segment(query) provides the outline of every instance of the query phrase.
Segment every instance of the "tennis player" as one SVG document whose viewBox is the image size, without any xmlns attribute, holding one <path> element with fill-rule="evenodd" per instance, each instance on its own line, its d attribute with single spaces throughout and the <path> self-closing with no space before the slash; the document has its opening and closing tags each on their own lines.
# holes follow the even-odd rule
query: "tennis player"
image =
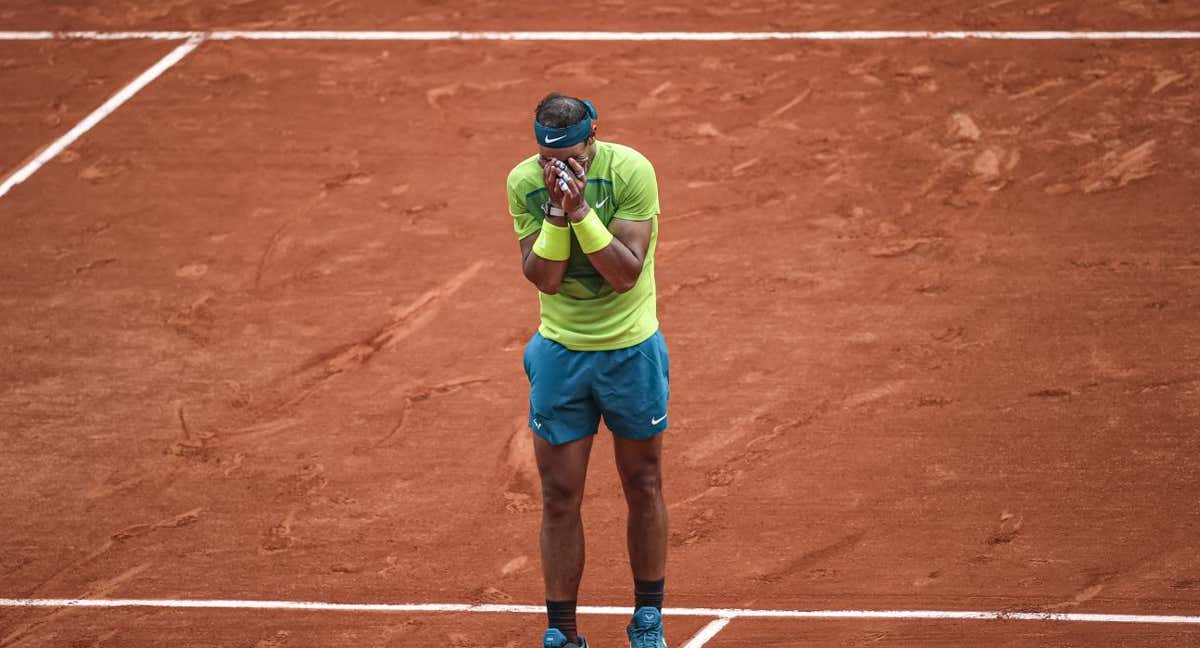
<svg viewBox="0 0 1200 648">
<path fill-rule="evenodd" d="M 537 105 L 533 127 L 539 152 L 516 165 L 506 179 L 509 207 L 520 244 L 524 276 L 539 289 L 541 326 L 525 348 L 524 365 L 530 384 L 529 420 L 543 492 L 543 512 L 540 539 L 549 626 L 544 635 L 544 648 L 587 648 L 587 641 L 577 633 L 576 607 L 585 556 L 581 506 L 590 452 L 601 418 L 614 435 L 615 459 L 628 507 L 627 541 L 634 586 L 634 614 L 627 628 L 631 648 L 666 648 L 662 621 L 668 521 L 662 493 L 662 434 L 668 427 L 669 365 L 667 349 L 657 321 L 654 263 L 659 203 L 655 170 L 644 156 L 628 146 L 597 140 L 597 111 L 588 101 L 551 92 Z"/>
</svg>

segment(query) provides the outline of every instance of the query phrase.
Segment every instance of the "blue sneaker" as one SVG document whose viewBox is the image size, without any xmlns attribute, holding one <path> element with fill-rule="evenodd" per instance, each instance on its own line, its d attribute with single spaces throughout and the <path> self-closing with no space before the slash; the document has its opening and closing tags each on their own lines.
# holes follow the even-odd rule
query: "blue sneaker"
<svg viewBox="0 0 1200 648">
<path fill-rule="evenodd" d="M 663 635 L 663 623 L 660 611 L 654 607 L 646 606 L 637 609 L 631 622 L 626 628 L 630 643 L 630 648 L 668 648 L 667 644 Z"/>
<path fill-rule="evenodd" d="M 556 628 L 548 628 L 544 635 L 543 648 L 589 648 L 586 640 L 581 636 L 578 637 L 578 643 L 569 643 L 566 637 L 561 631 Z"/>
</svg>

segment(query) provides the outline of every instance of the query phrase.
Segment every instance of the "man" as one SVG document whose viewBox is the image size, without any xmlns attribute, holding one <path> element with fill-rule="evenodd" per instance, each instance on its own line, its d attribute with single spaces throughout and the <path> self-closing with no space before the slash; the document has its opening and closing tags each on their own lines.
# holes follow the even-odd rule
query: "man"
<svg viewBox="0 0 1200 648">
<path fill-rule="evenodd" d="M 627 629 L 631 648 L 666 648 L 661 617 L 666 558 L 667 518 L 661 487 L 662 432 L 667 428 L 668 354 L 657 321 L 653 258 L 657 237 L 658 193 L 654 169 L 645 157 L 629 147 L 597 140 L 597 113 L 590 102 L 551 92 L 536 107 L 534 125 L 539 152 L 518 164 L 507 176 L 508 204 L 519 240 L 525 277 L 539 289 L 541 325 L 525 349 L 524 364 L 531 385 L 529 419 L 542 486 L 544 505 L 540 540 L 549 622 L 543 648 L 587 648 L 586 640 L 577 634 L 575 611 L 585 552 L 580 510 L 591 446 L 601 418 L 614 434 L 615 458 L 628 507 L 627 545 L 634 581 L 635 613 Z"/>
</svg>

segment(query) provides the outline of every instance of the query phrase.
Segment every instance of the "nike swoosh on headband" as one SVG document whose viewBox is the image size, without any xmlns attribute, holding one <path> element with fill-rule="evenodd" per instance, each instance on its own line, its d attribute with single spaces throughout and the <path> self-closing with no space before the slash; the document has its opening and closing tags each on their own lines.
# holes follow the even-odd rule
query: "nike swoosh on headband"
<svg viewBox="0 0 1200 648">
<path fill-rule="evenodd" d="M 565 135 L 554 138 L 550 138 L 548 135 L 545 139 L 545 143 L 547 143 L 547 144 L 556 142 L 565 138 L 568 135 Z"/>
</svg>

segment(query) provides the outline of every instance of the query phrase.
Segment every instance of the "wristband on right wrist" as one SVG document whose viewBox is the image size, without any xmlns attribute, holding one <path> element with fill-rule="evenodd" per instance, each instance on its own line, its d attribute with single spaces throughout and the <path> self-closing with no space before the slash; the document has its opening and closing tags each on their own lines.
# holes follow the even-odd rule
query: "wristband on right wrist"
<svg viewBox="0 0 1200 648">
<path fill-rule="evenodd" d="M 533 246 L 533 251 L 537 256 L 550 261 L 567 261 L 570 256 L 570 228 L 566 226 L 558 226 L 545 219 L 542 224 L 540 233 Z"/>
</svg>

